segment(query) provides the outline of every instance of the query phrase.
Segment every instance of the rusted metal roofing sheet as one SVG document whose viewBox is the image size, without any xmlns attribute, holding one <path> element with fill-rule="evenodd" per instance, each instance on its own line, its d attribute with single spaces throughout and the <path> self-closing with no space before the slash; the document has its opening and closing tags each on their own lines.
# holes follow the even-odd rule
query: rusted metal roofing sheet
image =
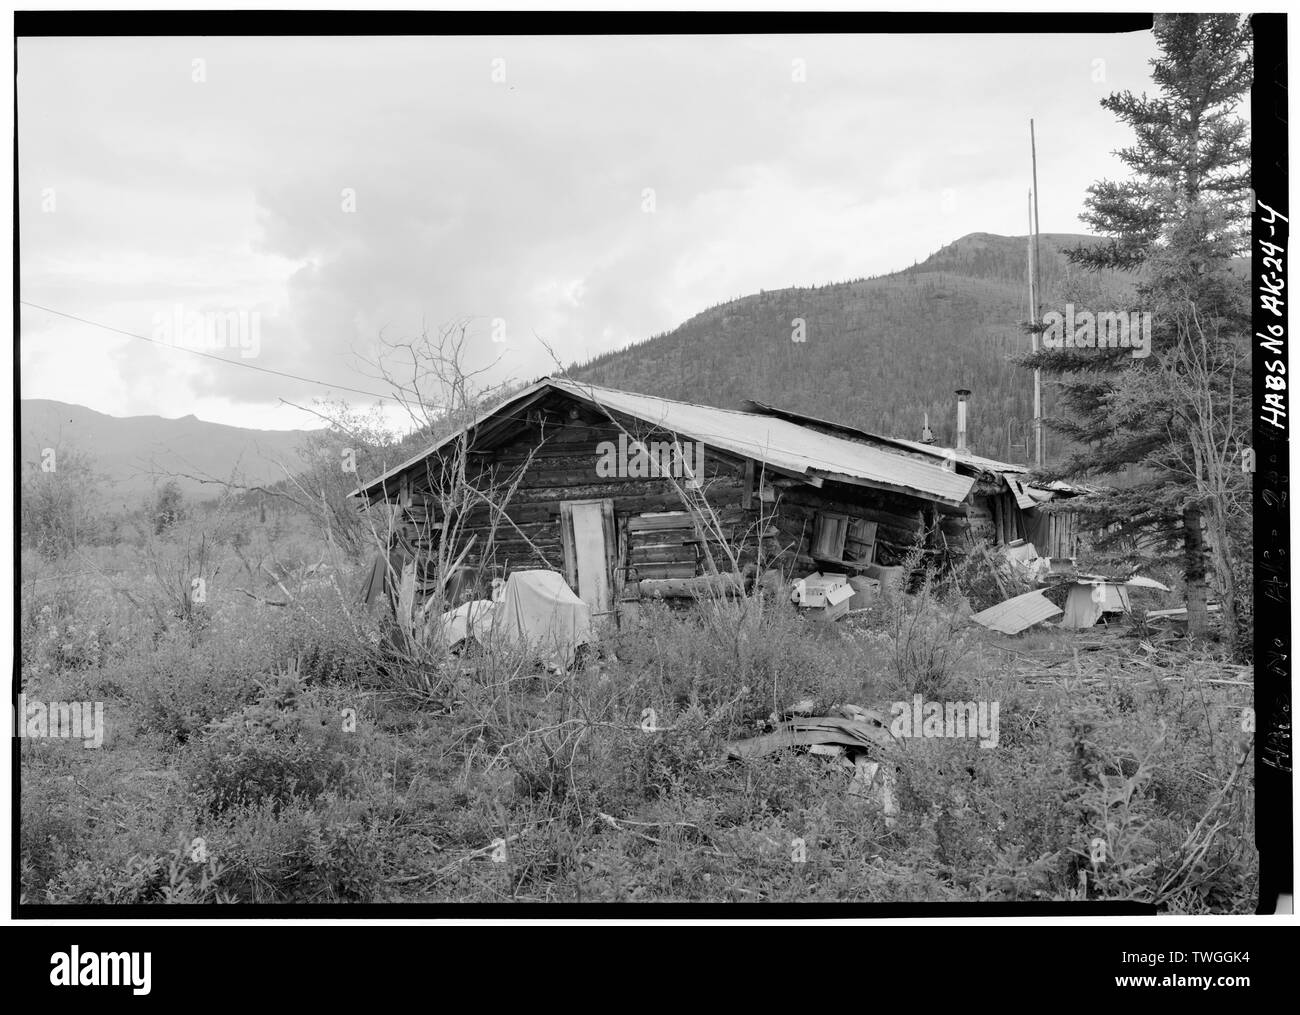
<svg viewBox="0 0 1300 1015">
<path fill-rule="evenodd" d="M 1034 590 L 1004 601 L 974 615 L 971 619 L 985 627 L 1006 634 L 1013 635 L 1064 612 L 1048 599 L 1041 590 Z"/>
<path fill-rule="evenodd" d="M 592 405 L 629 416 L 676 435 L 703 442 L 706 455 L 709 447 L 752 459 L 798 475 L 880 486 L 953 504 L 961 503 L 971 491 L 975 480 L 926 462 L 870 445 L 822 433 L 779 417 L 688 403 L 591 385 L 560 378 L 545 378 L 476 421 L 476 426 L 547 385 Z M 363 493 L 423 460 L 453 439 L 454 435 L 415 458 L 398 466 L 355 492 Z"/>
<path fill-rule="evenodd" d="M 1038 501 L 1030 494 L 1028 484 L 1024 482 L 1023 476 L 1003 471 L 1002 476 L 1015 498 L 1017 504 L 1022 510 L 1032 508 L 1037 506 Z"/>
</svg>

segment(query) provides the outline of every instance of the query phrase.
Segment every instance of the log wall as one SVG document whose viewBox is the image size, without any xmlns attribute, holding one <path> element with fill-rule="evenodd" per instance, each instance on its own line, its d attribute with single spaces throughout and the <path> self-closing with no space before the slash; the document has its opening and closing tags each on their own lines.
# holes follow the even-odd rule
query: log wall
<svg viewBox="0 0 1300 1015">
<path fill-rule="evenodd" d="M 471 454 L 466 477 L 477 490 L 514 488 L 501 514 L 479 506 L 463 520 L 462 537 L 478 536 L 464 563 L 482 574 L 504 576 L 515 569 L 544 568 L 565 572 L 559 507 L 563 501 L 612 500 L 617 536 L 615 590 L 636 579 L 681 579 L 706 571 L 706 547 L 718 569 L 727 570 L 730 559 L 709 526 L 690 510 L 669 478 L 605 475 L 598 469 L 603 441 L 618 447 L 621 429 L 599 411 L 556 396 L 528 410 L 525 417 L 484 437 L 485 448 Z M 817 488 L 705 446 L 703 493 L 743 566 L 756 562 L 761 541 L 763 564 L 797 576 L 830 565 L 811 556 L 818 511 L 828 511 L 875 523 L 875 562 L 892 565 L 919 542 L 930 549 L 959 551 L 982 539 L 994 544 L 1027 535 L 1013 499 L 994 483 L 979 483 L 965 504 L 952 506 L 873 488 L 829 481 Z M 439 520 L 430 482 L 415 471 L 400 496 L 410 501 L 406 511 L 425 537 Z M 640 440 L 671 440 L 671 436 L 626 419 L 625 428 Z M 422 540 L 420 552 L 432 552 L 429 539 Z"/>
<path fill-rule="evenodd" d="M 687 506 L 672 480 L 661 476 L 602 475 L 598 469 L 603 441 L 619 447 L 620 428 L 596 410 L 580 410 L 574 420 L 566 407 L 546 409 L 522 430 L 487 453 L 472 455 L 466 478 L 478 490 L 504 492 L 513 485 L 514 489 L 499 516 L 485 505 L 470 512 L 459 529 L 464 538 L 479 537 L 465 560 L 470 566 L 504 576 L 514 570 L 534 568 L 565 569 L 559 516 L 561 502 L 610 499 L 613 503 L 621 566 L 637 564 L 645 577 L 671 577 L 695 575 L 702 551 L 690 524 L 661 530 L 650 528 L 633 530 L 628 523 L 641 516 L 685 511 Z M 702 490 L 729 537 L 740 539 L 750 528 L 756 512 L 744 510 L 746 476 L 744 461 L 705 448 Z M 625 424 L 632 434 L 645 440 L 671 440 L 670 435 L 649 433 L 630 420 Z M 436 500 L 429 482 L 415 481 L 414 498 Z"/>
</svg>

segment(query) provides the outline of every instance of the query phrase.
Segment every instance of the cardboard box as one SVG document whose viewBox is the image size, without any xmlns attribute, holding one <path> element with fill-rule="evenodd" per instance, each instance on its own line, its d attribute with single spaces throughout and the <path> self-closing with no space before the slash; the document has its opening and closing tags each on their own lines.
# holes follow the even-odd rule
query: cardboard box
<svg viewBox="0 0 1300 1015">
<path fill-rule="evenodd" d="M 827 603 L 827 594 L 835 588 L 847 585 L 847 575 L 832 573 L 823 574 L 818 572 L 796 581 L 791 591 L 791 601 L 805 608 L 824 607 Z"/>
<path fill-rule="evenodd" d="M 854 596 L 854 589 L 846 583 L 836 586 L 827 591 L 825 595 L 826 605 L 820 610 L 824 619 L 831 620 L 837 619 L 848 612 L 850 608 L 850 603 Z"/>
<path fill-rule="evenodd" d="M 834 619 L 848 612 L 855 590 L 849 585 L 847 575 L 834 573 L 816 573 L 795 582 L 791 594 L 791 600 L 803 609 L 816 611 L 827 619 Z"/>
</svg>

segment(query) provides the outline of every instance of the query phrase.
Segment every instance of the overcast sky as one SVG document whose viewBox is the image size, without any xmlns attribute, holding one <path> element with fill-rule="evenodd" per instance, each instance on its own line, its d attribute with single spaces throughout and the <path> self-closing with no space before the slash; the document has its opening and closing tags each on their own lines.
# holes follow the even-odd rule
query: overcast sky
<svg viewBox="0 0 1300 1015">
<path fill-rule="evenodd" d="M 21 39 L 18 48 L 21 299 L 132 332 L 165 339 L 176 313 L 256 313 L 256 348 L 227 349 L 223 357 L 367 391 L 385 391 L 365 364 L 380 332 L 396 339 L 469 318 L 475 362 L 499 361 L 493 376 L 527 381 L 552 370 L 540 336 L 568 363 L 665 331 L 714 303 L 761 290 L 897 271 L 970 231 L 1024 234 L 1029 173 L 1028 119 L 1037 120 L 1042 230 L 1083 231 L 1077 218 L 1088 184 L 1121 171 L 1112 153 L 1131 137 L 1097 101 L 1111 90 L 1149 90 L 1153 38 L 1142 33 L 1111 36 L 867 36 L 434 39 Z M 338 395 L 364 405 L 367 397 L 227 365 L 23 307 L 21 343 L 21 395 L 79 403 L 115 415 L 182 415 L 262 429 L 313 426 L 312 416 L 282 404 Z"/>
</svg>

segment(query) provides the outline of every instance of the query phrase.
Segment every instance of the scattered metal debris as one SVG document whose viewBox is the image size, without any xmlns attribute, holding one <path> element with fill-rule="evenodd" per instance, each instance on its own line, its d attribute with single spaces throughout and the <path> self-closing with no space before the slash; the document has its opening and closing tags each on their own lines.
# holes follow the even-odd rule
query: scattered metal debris
<svg viewBox="0 0 1300 1015">
<path fill-rule="evenodd" d="M 973 621 L 991 630 L 1010 635 L 1017 634 L 1036 624 L 1058 615 L 1064 612 L 1049 600 L 1042 590 L 1032 590 L 995 605 L 972 616 Z"/>
<path fill-rule="evenodd" d="M 1091 627 L 1106 613 L 1129 613 L 1133 611 L 1127 589 L 1138 588 L 1169 592 L 1169 588 L 1156 580 L 1137 575 L 1116 577 L 1084 573 L 1077 573 L 1063 581 L 1011 597 L 972 616 L 973 621 L 991 630 L 1010 635 L 1017 634 L 1036 624 L 1062 614 L 1061 627 L 1079 629 Z M 1031 543 L 1007 550 L 1008 558 L 1031 569 L 1040 583 L 1046 581 L 1051 573 L 1050 560 L 1024 555 L 1033 551 Z M 1069 586 L 1064 611 L 1047 599 L 1045 592 Z M 1164 615 L 1169 611 L 1152 611 L 1148 616 Z"/>
</svg>

